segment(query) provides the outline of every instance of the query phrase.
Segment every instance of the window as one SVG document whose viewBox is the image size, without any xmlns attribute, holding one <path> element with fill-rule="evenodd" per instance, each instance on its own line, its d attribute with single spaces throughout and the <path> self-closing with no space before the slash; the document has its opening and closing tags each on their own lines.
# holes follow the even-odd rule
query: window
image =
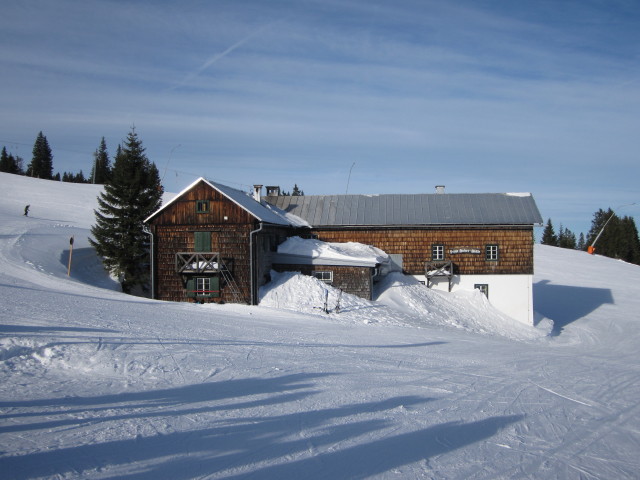
<svg viewBox="0 0 640 480">
<path fill-rule="evenodd" d="M 474 289 L 478 289 L 479 290 L 488 298 L 489 288 L 488 284 L 475 284 L 474 287 Z"/>
<path fill-rule="evenodd" d="M 207 200 L 200 200 L 196 201 L 196 212 L 199 213 L 208 213 L 209 211 L 209 201 Z"/>
<path fill-rule="evenodd" d="M 492 244 L 494 245 L 486 245 L 485 250 L 485 259 L 489 261 L 497 261 L 499 258 L 499 249 L 498 245 Z"/>
<path fill-rule="evenodd" d="M 445 256 L 444 249 L 444 245 L 442 244 L 435 244 L 433 245 L 432 246 L 432 260 L 435 261 L 444 260 Z"/>
<path fill-rule="evenodd" d="M 333 281 L 333 272 L 331 271 L 312 271 L 312 276 L 330 285 Z"/>
<path fill-rule="evenodd" d="M 219 277 L 214 276 L 212 277 L 202 277 L 190 278 L 187 282 L 187 296 L 190 298 L 205 298 L 218 297 L 220 296 L 219 285 Z"/>
<path fill-rule="evenodd" d="M 194 251 L 199 252 L 211 252 L 211 232 L 194 232 Z"/>
<path fill-rule="evenodd" d="M 196 278 L 196 295 L 201 296 L 208 296 L 210 293 L 211 289 L 211 285 L 210 278 Z"/>
</svg>

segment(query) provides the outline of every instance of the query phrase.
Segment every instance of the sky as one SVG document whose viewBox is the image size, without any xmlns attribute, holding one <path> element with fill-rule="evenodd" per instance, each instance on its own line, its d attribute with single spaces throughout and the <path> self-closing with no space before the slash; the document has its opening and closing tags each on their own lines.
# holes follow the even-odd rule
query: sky
<svg viewBox="0 0 640 480">
<path fill-rule="evenodd" d="M 166 191 L 178 192 L 200 176 L 246 190 L 253 184 L 278 185 L 289 192 L 296 183 L 306 194 L 433 193 L 435 185 L 445 185 L 448 193 L 532 192 L 543 217 L 578 234 L 589 230 L 595 210 L 611 208 L 640 222 L 640 148 L 640 4 L 634 1 L 606 0 L 513 2 L 495 1 L 314 1 L 169 1 L 26 0 L 3 2 L 0 35 L 0 145 L 29 163 L 37 133 L 43 131 L 53 152 L 54 172 L 90 172 L 94 153 L 104 136 L 111 156 L 133 127 L 160 171 Z"/>
</svg>

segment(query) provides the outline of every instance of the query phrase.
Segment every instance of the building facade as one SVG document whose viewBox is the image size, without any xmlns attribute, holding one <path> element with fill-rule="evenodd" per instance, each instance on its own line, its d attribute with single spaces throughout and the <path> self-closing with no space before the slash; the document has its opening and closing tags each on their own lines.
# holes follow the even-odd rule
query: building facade
<svg viewBox="0 0 640 480">
<path fill-rule="evenodd" d="M 374 279 L 378 273 L 376 265 L 318 263 L 312 259 L 293 259 L 277 254 L 277 247 L 289 237 L 303 235 L 334 243 L 355 242 L 376 247 L 389 254 L 397 269 L 420 280 L 428 288 L 452 291 L 480 289 L 497 309 L 525 324 L 533 324 L 533 301 L 532 294 L 534 226 L 542 225 L 542 219 L 531 194 L 446 194 L 441 186 L 436 194 L 391 195 L 282 196 L 277 187 L 267 187 L 267 196 L 261 197 L 262 186 L 255 186 L 253 195 L 200 178 L 146 220 L 152 239 L 153 289 L 155 298 L 176 301 L 223 301 L 258 304 L 258 287 L 268 281 L 270 269 L 303 271 L 359 296 L 371 299 Z"/>
<path fill-rule="evenodd" d="M 439 193 L 414 195 L 348 195 L 291 197 L 278 195 L 278 189 L 270 188 L 266 201 L 283 211 L 302 218 L 311 225 L 311 232 L 320 240 L 328 242 L 357 242 L 374 246 L 386 252 L 404 273 L 413 276 L 430 288 L 452 291 L 478 289 L 483 291 L 493 305 L 506 314 L 524 323 L 533 324 L 533 298 L 532 294 L 534 227 L 542 224 L 542 219 L 531 194 L 446 194 L 440 186 Z"/>
</svg>

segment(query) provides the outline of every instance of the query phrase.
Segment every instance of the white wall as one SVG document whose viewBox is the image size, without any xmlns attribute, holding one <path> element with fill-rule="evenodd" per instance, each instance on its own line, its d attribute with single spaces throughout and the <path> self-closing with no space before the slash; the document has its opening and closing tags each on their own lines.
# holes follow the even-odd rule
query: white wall
<svg viewBox="0 0 640 480">
<path fill-rule="evenodd" d="M 497 309 L 515 319 L 529 325 L 533 325 L 534 319 L 533 312 L 532 275 L 464 275 L 452 277 L 452 292 L 459 290 L 472 290 L 475 284 L 487 284 L 489 289 L 489 301 Z M 439 278 L 431 288 L 443 291 L 448 291 L 448 282 L 446 278 Z M 416 274 L 415 278 L 426 283 L 426 276 Z"/>
</svg>

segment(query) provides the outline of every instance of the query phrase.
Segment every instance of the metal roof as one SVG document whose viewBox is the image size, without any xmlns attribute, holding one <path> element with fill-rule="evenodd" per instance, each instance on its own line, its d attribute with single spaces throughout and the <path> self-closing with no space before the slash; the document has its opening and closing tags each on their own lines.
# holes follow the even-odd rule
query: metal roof
<svg viewBox="0 0 640 480">
<path fill-rule="evenodd" d="M 435 225 L 541 225 L 543 221 L 532 195 L 528 194 L 491 193 L 479 194 L 446 194 L 405 194 L 357 195 L 285 196 L 269 196 L 264 198 L 267 202 L 284 211 L 302 218 L 312 226 L 404 226 Z"/>
<path fill-rule="evenodd" d="M 286 218 L 286 214 L 277 211 L 277 209 L 270 205 L 257 202 L 252 196 L 245 192 L 225 185 L 209 181 L 202 177 L 195 181 L 179 193 L 172 199 L 151 215 L 144 221 L 146 223 L 157 215 L 162 211 L 180 198 L 184 194 L 200 182 L 204 182 L 212 188 L 217 190 L 233 202 L 252 215 L 259 221 L 271 224 L 289 226 L 293 223 Z"/>
</svg>

